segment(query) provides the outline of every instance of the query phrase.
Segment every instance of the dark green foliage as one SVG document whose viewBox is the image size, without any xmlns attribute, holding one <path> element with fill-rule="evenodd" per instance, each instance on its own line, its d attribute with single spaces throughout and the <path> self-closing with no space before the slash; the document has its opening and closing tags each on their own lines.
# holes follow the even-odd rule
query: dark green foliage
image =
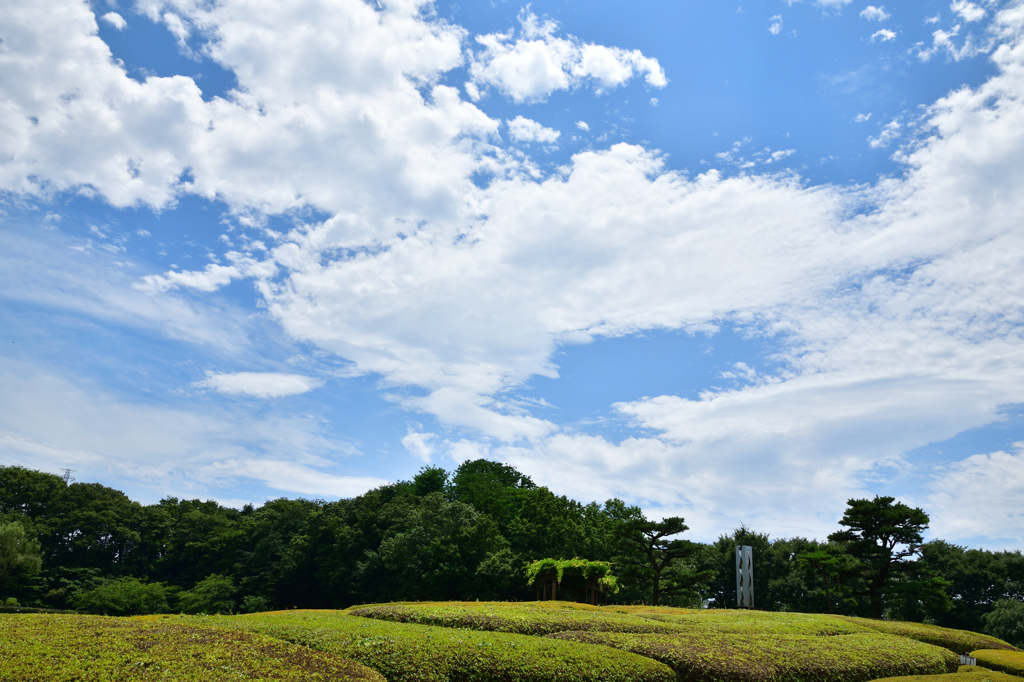
<svg viewBox="0 0 1024 682">
<path fill-rule="evenodd" d="M 391 682 L 670 682 L 676 677 L 668 667 L 651 659 L 602 646 L 589 646 L 532 636 L 394 623 L 329 612 L 295 612 L 216 620 L 217 624 L 247 630 L 355 660 L 380 672 Z"/>
<path fill-rule="evenodd" d="M 94 483 L 75 483 L 61 490 L 49 503 L 47 509 L 47 522 L 48 532 L 44 540 L 45 560 L 59 566 L 96 568 L 115 574 L 131 574 L 138 566 L 138 553 L 142 540 L 140 531 L 144 514 L 142 506 L 132 501 L 122 492 Z"/>
<path fill-rule="evenodd" d="M 232 630 L 204 627 L 179 619 L 150 621 L 83 616 L 29 615 L 0 615 L 0 679 L 4 682 L 63 682 L 81 680 L 131 682 L 161 679 L 182 682 L 218 682 L 222 680 L 258 680 L 385 682 L 380 674 L 350 660 L 282 642 L 265 636 Z"/>
<path fill-rule="evenodd" d="M 985 627 L 984 631 L 998 638 L 1006 641 L 1019 648 L 1024 648 L 1024 602 L 1008 599 L 996 601 L 991 612 L 984 616 Z"/>
<path fill-rule="evenodd" d="M 617 523 L 614 531 L 621 544 L 622 552 L 615 559 L 616 564 L 623 567 L 623 577 L 651 587 L 651 604 L 657 606 L 663 597 L 683 594 L 692 595 L 713 577 L 713 570 L 694 570 L 692 560 L 701 550 L 701 546 L 681 539 L 669 539 L 688 530 L 681 517 L 669 517 L 659 522 L 647 520 L 636 507 L 611 507 L 615 510 L 613 518 Z"/>
<path fill-rule="evenodd" d="M 62 477 L 17 466 L 0 467 L 0 515 L 13 513 L 23 515 L 32 519 L 47 515 L 52 500 L 67 487 Z"/>
<path fill-rule="evenodd" d="M 177 610 L 191 614 L 229 614 L 235 612 L 237 607 L 234 597 L 237 593 L 237 589 L 230 577 L 216 574 L 211 574 L 190 590 L 179 594 L 177 600 Z"/>
<path fill-rule="evenodd" d="M 448 483 L 448 473 L 443 469 L 439 467 L 432 467 L 424 466 L 413 479 L 413 493 L 419 496 L 424 496 L 433 493 L 443 493 Z"/>
<path fill-rule="evenodd" d="M 906 560 L 919 554 L 923 540 L 922 533 L 928 527 L 929 517 L 919 508 L 911 508 L 887 496 L 877 496 L 873 499 L 849 499 L 847 509 L 839 523 L 848 529 L 831 534 L 828 540 L 844 545 L 848 554 L 859 560 L 865 586 L 861 593 L 868 597 L 872 618 L 881 618 L 886 596 L 895 591 L 915 593 L 915 597 L 926 599 L 937 592 L 941 596 L 943 585 L 939 583 L 926 584 L 919 576 L 910 574 L 915 566 Z"/>
<path fill-rule="evenodd" d="M 41 550 L 40 543 L 36 539 L 26 535 L 24 527 L 21 523 L 15 521 L 7 523 L 0 522 L 0 594 L 4 594 L 9 589 L 26 576 L 39 572 L 42 565 Z"/>
<path fill-rule="evenodd" d="M 74 609 L 87 613 L 114 616 L 121 616 L 166 613 L 169 611 L 166 588 L 160 583 L 145 583 L 131 577 L 121 577 L 105 585 L 88 590 L 77 592 L 70 600 Z"/>
<path fill-rule="evenodd" d="M 947 627 L 981 631 L 986 627 L 985 617 L 1000 600 L 1024 601 L 1024 556 L 1019 552 L 994 552 L 967 548 L 938 540 L 922 544 L 919 562 L 928 574 L 941 576 L 949 582 L 948 591 L 951 601 L 951 609 L 927 613 L 926 617 L 930 622 Z"/>
<path fill-rule="evenodd" d="M 689 682 L 865 682 L 886 676 L 951 672 L 958 670 L 959 659 L 948 650 L 897 637 L 878 634 L 857 634 L 822 637 L 790 635 L 733 635 L 729 634 L 669 635 L 645 635 L 587 632 L 565 632 L 548 637 L 611 646 L 652 658 L 665 663 L 676 671 L 678 680 Z"/>
</svg>

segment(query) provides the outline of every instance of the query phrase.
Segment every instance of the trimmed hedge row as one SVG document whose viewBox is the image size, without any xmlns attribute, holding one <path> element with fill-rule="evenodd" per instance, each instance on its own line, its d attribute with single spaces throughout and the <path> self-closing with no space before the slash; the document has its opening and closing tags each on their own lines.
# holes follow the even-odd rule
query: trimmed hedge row
<svg viewBox="0 0 1024 682">
<path fill-rule="evenodd" d="M 659 608 L 655 611 L 631 610 L 632 614 L 649 619 L 672 624 L 689 632 L 744 634 L 781 634 L 819 636 L 827 636 L 866 633 L 874 631 L 863 626 L 825 614 L 808 614 L 788 612 L 770 612 L 739 610 L 688 610 Z"/>
<path fill-rule="evenodd" d="M 167 620 L 154 621 L 96 616 L 32 614 L 34 615 L 0 615 L 0 682 L 59 682 L 85 680 L 128 682 L 159 679 L 169 679 L 182 682 L 202 682 L 226 680 L 264 680 L 385 682 L 380 674 L 362 665 L 331 654 L 314 651 L 256 634 L 204 627 Z"/>
<path fill-rule="evenodd" d="M 299 611 L 210 619 L 218 625 L 243 629 L 355 660 L 380 672 L 391 682 L 669 682 L 676 676 L 666 665 L 642 656 L 609 647 L 574 643 L 510 633 L 488 632 L 389 622 L 351 616 L 341 612 Z"/>
<path fill-rule="evenodd" d="M 875 682 L 1022 682 L 1023 678 L 1010 675 L 1006 673 L 981 669 L 975 669 L 968 672 L 951 673 L 922 676 L 908 676 L 884 678 Z M 968 673 L 971 677 L 964 677 Z"/>
<path fill-rule="evenodd" d="M 597 631 L 643 633 L 663 633 L 686 632 L 689 628 L 658 622 L 647 618 L 617 613 L 589 605 L 557 601 L 536 602 L 411 602 L 374 605 L 350 608 L 346 613 L 355 616 L 395 622 L 531 635 L 544 635 L 565 631 Z"/>
<path fill-rule="evenodd" d="M 996 670 L 1002 671 L 1013 675 L 1024 676 L 1024 652 L 1018 651 L 996 650 L 987 648 L 972 652 L 970 655 L 976 658 L 979 665 Z"/>
<path fill-rule="evenodd" d="M 841 635 L 829 637 L 774 635 L 763 636 L 719 634 L 687 635 L 640 635 L 619 633 L 567 632 L 547 636 L 549 638 L 612 646 L 663 662 L 676 671 L 679 682 L 862 682 L 895 675 L 932 674 L 957 671 L 959 664 L 958 656 L 945 649 L 898 637 L 876 633 Z"/>
<path fill-rule="evenodd" d="M 1017 650 L 1014 646 L 1004 641 L 991 636 L 969 631 L 950 629 L 937 626 L 918 623 L 838 616 L 838 618 L 875 631 L 904 637 L 946 648 L 958 654 L 965 655 L 975 650 L 984 649 Z"/>
</svg>

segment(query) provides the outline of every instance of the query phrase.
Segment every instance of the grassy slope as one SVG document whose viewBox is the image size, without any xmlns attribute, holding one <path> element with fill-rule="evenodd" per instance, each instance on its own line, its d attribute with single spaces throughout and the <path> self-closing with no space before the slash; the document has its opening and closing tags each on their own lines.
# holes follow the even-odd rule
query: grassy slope
<svg viewBox="0 0 1024 682">
<path fill-rule="evenodd" d="M 85 680 L 129 682 L 166 679 L 181 682 L 215 682 L 221 680 L 286 680 L 383 682 L 383 677 L 375 671 L 335 655 L 313 651 L 259 635 L 175 622 L 178 618 L 153 621 L 95 616 L 26 614 L 0 616 L 0 682 L 49 682 Z"/>
<path fill-rule="evenodd" d="M 949 650 L 894 636 L 872 633 L 816 637 L 803 635 L 750 634 L 639 635 L 619 633 L 570 632 L 548 636 L 572 641 L 605 644 L 663 661 L 677 672 L 677 679 L 692 682 L 861 682 L 889 676 L 913 674 L 931 674 L 957 671 L 959 658 Z"/>
<path fill-rule="evenodd" d="M 651 659 L 603 646 L 585 645 L 524 635 L 395 623 L 353 616 L 338 612 L 303 611 L 253 615 L 220 620 L 221 624 L 262 634 L 356 660 L 381 672 L 391 682 L 495 681 L 520 682 L 671 682 L 675 676 L 670 668 Z"/>
</svg>

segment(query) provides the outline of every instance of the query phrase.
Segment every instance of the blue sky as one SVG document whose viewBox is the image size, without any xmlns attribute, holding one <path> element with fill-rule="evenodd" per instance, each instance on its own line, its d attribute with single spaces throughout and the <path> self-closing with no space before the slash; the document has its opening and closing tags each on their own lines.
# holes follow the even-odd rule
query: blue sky
<svg viewBox="0 0 1024 682">
<path fill-rule="evenodd" d="M 986 548 L 1019 547 L 1024 539 L 1024 285 L 1019 276 L 1024 249 L 1024 4 L 1010 0 L 862 4 L 852 0 L 766 0 L 762 2 L 516 3 L 200 0 L 60 1 L 51 8 L 18 1 L 0 20 L 0 329 L 0 459 L 118 487 L 144 503 L 168 496 L 212 498 L 234 506 L 284 496 L 343 498 L 435 466 L 483 456 L 510 463 L 555 491 L 585 501 L 622 497 L 655 515 L 682 514 L 696 539 L 710 539 L 743 523 L 774 536 L 825 536 L 850 498 L 886 493 L 927 509 L 935 536 Z"/>
</svg>

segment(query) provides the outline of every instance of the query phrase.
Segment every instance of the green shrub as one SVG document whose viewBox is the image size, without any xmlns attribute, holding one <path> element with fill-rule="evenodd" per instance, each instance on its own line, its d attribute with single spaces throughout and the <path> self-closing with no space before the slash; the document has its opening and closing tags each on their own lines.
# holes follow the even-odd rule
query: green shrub
<svg viewBox="0 0 1024 682">
<path fill-rule="evenodd" d="M 181 617 L 149 620 L 67 615 L 1 615 L 0 623 L 0 682 L 59 682 L 83 680 L 130 682 L 166 678 L 178 682 L 217 682 L 223 680 L 293 680 L 385 682 L 379 674 L 363 666 L 335 655 L 314 651 L 256 634 L 198 626 Z"/>
<path fill-rule="evenodd" d="M 194 614 L 230 614 L 236 610 L 236 603 L 233 598 L 237 590 L 230 577 L 216 574 L 212 574 L 198 583 L 192 590 L 181 592 L 178 596 L 177 609 L 183 613 Z"/>
<path fill-rule="evenodd" d="M 644 618 L 616 613 L 597 607 L 569 602 L 544 601 L 539 602 L 411 602 L 355 607 L 346 611 L 351 615 L 397 622 L 534 635 L 543 635 L 564 631 L 599 631 L 649 633 L 669 633 L 685 630 L 672 624 L 661 623 Z"/>
<path fill-rule="evenodd" d="M 266 597 L 255 595 L 247 595 L 242 600 L 240 610 L 243 613 L 252 613 L 265 612 L 271 610 L 271 603 Z"/>
<path fill-rule="evenodd" d="M 705 610 L 692 610 L 667 608 L 633 607 L 625 611 L 636 616 L 672 624 L 686 631 L 731 634 L 778 634 L 825 636 L 864 633 L 873 631 L 865 627 L 830 615 L 786 612 L 768 612 L 733 609 Z"/>
<path fill-rule="evenodd" d="M 985 649 L 972 652 L 970 655 L 977 659 L 978 664 L 991 669 L 1005 672 L 1013 675 L 1024 676 L 1024 652 L 1002 650 Z"/>
<path fill-rule="evenodd" d="M 678 680 L 688 682 L 861 682 L 895 675 L 930 674 L 957 671 L 959 658 L 948 650 L 903 638 L 875 633 L 830 636 L 701 634 L 697 635 L 642 635 L 620 633 L 566 632 L 547 636 L 551 638 L 612 646 L 664 662 L 676 671 Z"/>
<path fill-rule="evenodd" d="M 145 583 L 131 577 L 122 577 L 112 582 L 93 589 L 76 593 L 71 600 L 71 604 L 74 609 L 88 613 L 117 616 L 165 613 L 169 610 L 165 587 L 159 583 Z"/>
<path fill-rule="evenodd" d="M 975 670 L 924 676 L 909 676 L 884 678 L 875 682 L 1022 682 L 1023 678 L 1000 672 L 974 668 Z M 971 677 L 964 678 L 964 674 L 970 674 Z"/>
<path fill-rule="evenodd" d="M 967 654 L 974 650 L 981 649 L 1014 649 L 1012 645 L 994 637 L 974 632 L 944 628 L 938 626 L 909 622 L 880 620 L 838 616 L 844 620 L 876 631 L 900 636 L 946 648 L 958 654 Z"/>
<path fill-rule="evenodd" d="M 993 605 L 993 610 L 983 616 L 986 632 L 1017 647 L 1024 647 L 1024 602 L 1006 599 L 996 601 Z"/>
<path fill-rule="evenodd" d="M 516 634 L 453 629 L 411 624 L 402 624 L 355 617 L 338 612 L 294 611 L 203 620 L 223 626 L 240 628 L 352 659 L 379 671 L 391 682 L 672 682 L 675 674 L 665 665 L 644 657 L 602 646 L 587 645 Z"/>
</svg>

